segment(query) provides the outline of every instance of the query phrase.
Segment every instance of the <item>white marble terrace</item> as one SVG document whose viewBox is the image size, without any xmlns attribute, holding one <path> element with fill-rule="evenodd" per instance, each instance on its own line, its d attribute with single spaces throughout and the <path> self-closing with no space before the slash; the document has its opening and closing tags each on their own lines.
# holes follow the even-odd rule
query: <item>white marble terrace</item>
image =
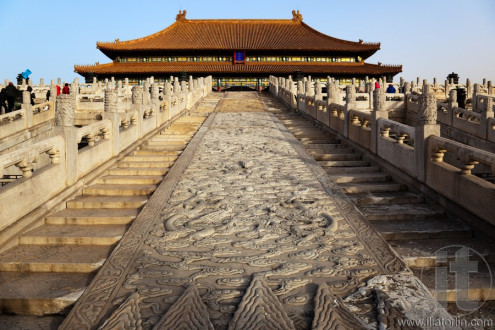
<svg viewBox="0 0 495 330">
<path fill-rule="evenodd" d="M 329 76 L 326 86 L 328 93 L 322 93 L 322 85 L 320 81 L 313 82 L 310 77 L 298 82 L 272 76 L 270 80 L 270 93 L 283 100 L 291 109 L 315 120 L 318 124 L 331 129 L 404 173 L 488 222 L 494 225 L 495 199 L 495 127 L 494 108 L 495 94 L 491 81 L 472 85 L 469 80 L 463 86 L 447 82 L 440 86 L 436 81 L 432 84 L 418 78 L 417 82 L 401 82 L 395 85 L 397 93 L 386 93 L 381 78 L 379 82 L 382 88 L 375 89 L 375 81 L 367 81 L 352 85 L 341 85 Z M 462 88 L 466 93 L 465 108 L 459 108 L 457 100 L 457 88 Z"/>
<path fill-rule="evenodd" d="M 71 85 L 71 93 L 46 100 L 46 93 L 49 89 L 52 95 L 56 95 L 56 86 L 53 80 L 49 86 L 41 81 L 39 85 L 32 86 L 36 96 L 36 103 L 32 107 L 26 83 L 16 87 L 24 93 L 21 109 L 0 115 L 0 177 L 2 181 L 0 188 L 0 232 L 34 210 L 41 208 L 46 210 L 53 206 L 47 202 L 65 190 L 66 195 L 77 189 L 79 180 L 118 155 L 147 135 L 166 125 L 173 119 L 191 109 L 212 90 L 212 76 L 180 82 L 175 78 L 170 82 L 157 84 L 151 77 L 140 86 L 130 86 L 127 81 L 115 81 L 95 82 L 91 84 L 79 84 L 77 78 Z"/>
</svg>

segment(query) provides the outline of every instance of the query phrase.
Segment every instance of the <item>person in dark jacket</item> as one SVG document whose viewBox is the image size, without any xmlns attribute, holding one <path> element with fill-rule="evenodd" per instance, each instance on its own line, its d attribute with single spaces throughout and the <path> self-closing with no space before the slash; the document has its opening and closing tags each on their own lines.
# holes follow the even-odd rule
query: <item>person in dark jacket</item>
<svg viewBox="0 0 495 330">
<path fill-rule="evenodd" d="M 62 94 L 70 94 L 70 91 L 68 83 L 65 83 L 65 84 L 62 90 Z"/>
<path fill-rule="evenodd" d="M 17 96 L 17 89 L 13 84 L 12 82 L 9 82 L 9 84 L 6 88 L 6 96 L 8 104 L 8 107 L 7 112 L 10 112 L 14 110 L 15 101 Z"/>
<path fill-rule="evenodd" d="M 6 99 L 7 101 L 6 94 L 6 89 L 4 88 L 2 88 L 0 92 L 0 113 L 3 114 L 4 114 L 7 109 L 7 108 Z"/>
<path fill-rule="evenodd" d="M 391 83 L 390 85 L 389 83 L 388 89 L 387 87 L 386 93 L 395 93 L 396 91 L 396 90 Z"/>
<path fill-rule="evenodd" d="M 31 86 L 29 86 L 28 85 L 27 90 L 30 94 L 30 97 L 31 105 L 33 105 L 36 103 L 34 102 L 35 96 L 35 92 L 34 94 L 33 90 Z"/>
</svg>

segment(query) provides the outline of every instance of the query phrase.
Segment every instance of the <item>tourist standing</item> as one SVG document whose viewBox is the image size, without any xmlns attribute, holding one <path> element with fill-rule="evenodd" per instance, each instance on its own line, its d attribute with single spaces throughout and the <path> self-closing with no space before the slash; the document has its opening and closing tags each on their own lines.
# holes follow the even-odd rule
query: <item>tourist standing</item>
<svg viewBox="0 0 495 330">
<path fill-rule="evenodd" d="M 34 94 L 33 90 L 31 86 L 29 86 L 28 85 L 27 90 L 30 94 L 30 101 L 31 105 L 34 105 L 35 104 L 34 100 L 35 98 L 35 92 Z"/>
<path fill-rule="evenodd" d="M 386 93 L 395 93 L 396 91 L 396 90 L 391 83 L 390 85 L 389 83 L 388 89 L 387 87 Z"/>
<path fill-rule="evenodd" d="M 5 114 L 6 110 L 7 110 L 7 106 L 6 101 L 7 100 L 6 95 L 6 89 L 4 88 L 2 88 L 0 92 L 0 114 Z"/>
<path fill-rule="evenodd" d="M 9 84 L 6 88 L 6 96 L 8 104 L 8 111 L 6 112 L 10 112 L 14 110 L 15 101 L 17 96 L 17 89 L 13 84 L 12 82 L 9 82 Z"/>
<path fill-rule="evenodd" d="M 70 94 L 70 91 L 68 83 L 65 83 L 65 84 L 62 90 L 62 94 Z"/>
<path fill-rule="evenodd" d="M 375 89 L 379 89 L 380 87 L 380 83 L 379 85 L 378 81 L 375 81 Z"/>
</svg>

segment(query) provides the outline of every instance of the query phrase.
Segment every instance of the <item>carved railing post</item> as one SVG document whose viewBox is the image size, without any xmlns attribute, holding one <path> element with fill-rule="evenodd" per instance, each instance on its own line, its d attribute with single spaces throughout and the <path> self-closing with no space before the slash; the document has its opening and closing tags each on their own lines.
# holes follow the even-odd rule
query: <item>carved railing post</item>
<svg viewBox="0 0 495 330">
<path fill-rule="evenodd" d="M 488 95 L 486 102 L 486 108 L 485 108 L 481 111 L 480 122 L 480 137 L 487 140 L 489 131 L 490 130 L 492 129 L 488 123 L 489 119 L 494 117 L 494 104 L 492 96 Z"/>
<path fill-rule="evenodd" d="M 111 132 L 106 132 L 110 134 L 112 145 L 112 155 L 115 156 L 119 154 L 120 150 L 120 136 L 119 132 L 120 124 L 120 117 L 118 111 L 118 99 L 117 92 L 112 89 L 105 89 L 104 92 L 104 108 L 103 119 L 110 119 L 112 123 Z"/>
<path fill-rule="evenodd" d="M 138 125 L 138 137 L 139 139 L 143 137 L 143 118 L 144 114 L 143 107 L 143 87 L 141 86 L 134 86 L 132 89 L 132 99 L 131 110 L 133 110 L 137 111 L 137 120 L 136 124 Z"/>
<path fill-rule="evenodd" d="M 385 94 L 382 92 L 383 88 L 378 89 L 373 89 L 373 110 L 371 114 L 371 146 L 370 144 L 371 152 L 377 155 L 378 149 L 378 140 L 379 136 L 388 136 L 388 132 L 378 132 L 378 119 L 383 118 L 388 119 L 388 113 L 385 109 Z"/>
<path fill-rule="evenodd" d="M 435 96 L 428 87 L 426 90 L 426 94 L 421 94 L 419 101 L 419 109 L 418 114 L 419 120 L 418 124 L 415 128 L 414 157 L 416 178 L 422 182 L 426 181 L 426 175 L 428 156 L 427 141 L 430 136 L 440 136 L 440 125 L 437 125 L 437 101 Z"/>
<path fill-rule="evenodd" d="M 67 185 L 71 185 L 77 181 L 77 164 L 78 148 L 76 127 L 74 127 L 75 113 L 75 94 L 60 94 L 56 99 L 55 126 L 55 133 L 62 136 L 65 140 L 66 156 L 66 161 L 65 168 L 67 175 Z"/>
<path fill-rule="evenodd" d="M 23 91 L 22 94 L 22 107 L 25 111 L 26 117 L 26 124 L 25 128 L 28 128 L 33 126 L 33 107 L 31 104 L 31 95 L 29 91 Z"/>
</svg>

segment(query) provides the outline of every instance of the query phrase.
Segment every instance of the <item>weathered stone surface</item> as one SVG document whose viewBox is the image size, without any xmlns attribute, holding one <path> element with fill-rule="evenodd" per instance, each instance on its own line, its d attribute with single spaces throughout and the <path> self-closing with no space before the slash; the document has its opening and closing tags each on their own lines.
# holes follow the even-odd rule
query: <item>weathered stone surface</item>
<svg viewBox="0 0 495 330">
<path fill-rule="evenodd" d="M 156 326 L 184 292 L 184 287 L 193 285 L 197 288 L 215 330 L 243 324 L 239 310 L 248 310 L 259 320 L 259 311 L 254 311 L 249 297 L 277 313 L 280 326 L 309 329 L 313 321 L 314 300 L 318 286 L 325 282 L 334 296 L 343 297 L 353 292 L 373 276 L 403 271 L 405 266 L 313 159 L 279 121 L 270 113 L 258 111 L 242 112 L 243 107 L 256 110 L 264 103 L 254 94 L 246 93 L 236 99 L 236 93 L 229 93 L 224 101 L 233 101 L 210 116 L 182 154 L 116 249 L 62 326 L 62 329 L 93 327 L 104 322 L 130 293 L 137 292 L 141 298 L 139 306 L 144 329 Z"/>
</svg>

